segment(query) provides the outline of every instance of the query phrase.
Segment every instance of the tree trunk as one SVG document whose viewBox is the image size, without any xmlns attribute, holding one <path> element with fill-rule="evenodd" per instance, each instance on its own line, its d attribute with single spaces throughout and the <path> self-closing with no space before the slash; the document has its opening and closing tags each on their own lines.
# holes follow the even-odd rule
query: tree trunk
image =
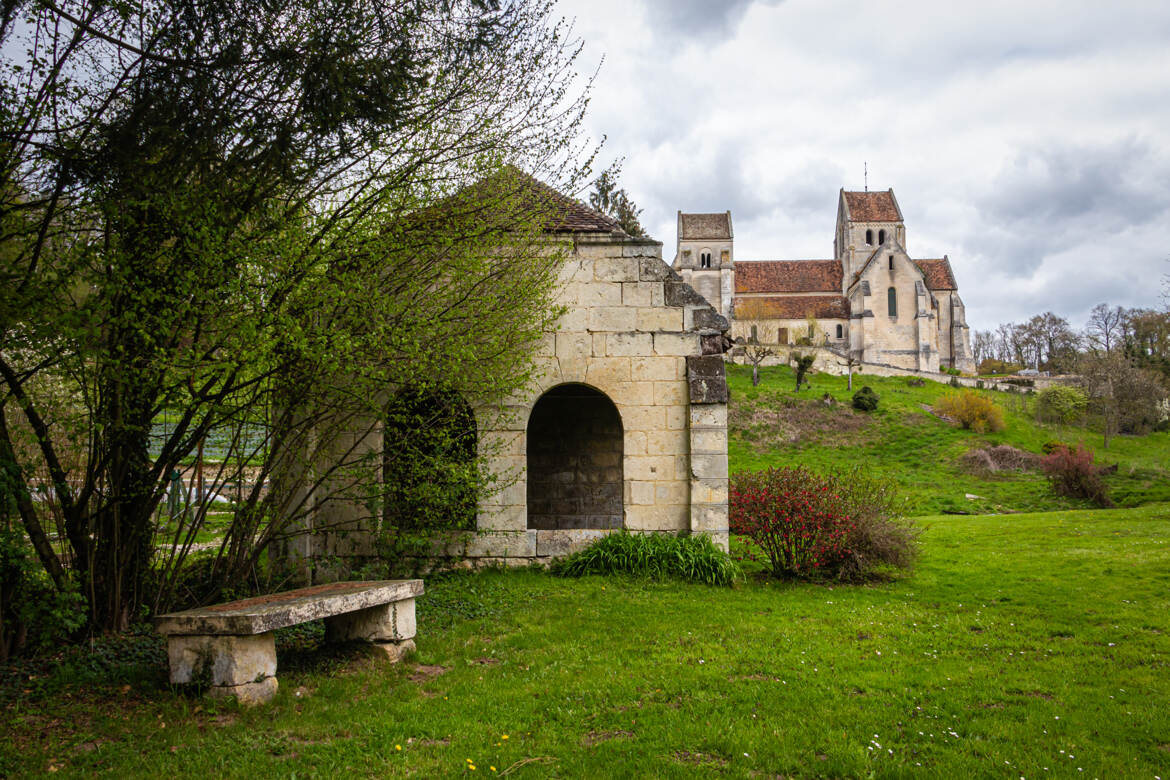
<svg viewBox="0 0 1170 780">
<path fill-rule="evenodd" d="M 759 376 L 759 365 L 757 362 L 753 362 L 752 367 L 752 381 L 753 387 L 758 386 L 760 381 Z"/>
</svg>

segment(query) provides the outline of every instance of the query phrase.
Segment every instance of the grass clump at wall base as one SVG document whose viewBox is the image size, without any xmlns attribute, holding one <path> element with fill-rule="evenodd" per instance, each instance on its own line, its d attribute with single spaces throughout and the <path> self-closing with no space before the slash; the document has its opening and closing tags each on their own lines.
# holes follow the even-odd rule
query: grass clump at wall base
<svg viewBox="0 0 1170 780">
<path fill-rule="evenodd" d="M 963 391 L 956 393 L 948 393 L 940 398 L 935 405 L 935 411 L 958 422 L 961 427 L 978 433 L 1001 432 L 1006 428 L 1003 410 L 990 399 L 973 391 Z"/>
<path fill-rule="evenodd" d="M 624 530 L 605 536 L 582 550 L 553 562 L 549 569 L 557 576 L 576 577 L 591 575 L 625 574 L 652 579 L 675 579 L 724 586 L 729 585 L 740 576 L 739 567 L 726 552 L 720 549 L 705 535 L 664 534 L 660 533 L 633 534 Z"/>
</svg>

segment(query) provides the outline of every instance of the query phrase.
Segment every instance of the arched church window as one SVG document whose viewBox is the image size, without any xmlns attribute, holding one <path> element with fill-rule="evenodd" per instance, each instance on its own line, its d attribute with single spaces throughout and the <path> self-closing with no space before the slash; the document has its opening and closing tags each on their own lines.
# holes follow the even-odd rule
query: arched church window
<svg viewBox="0 0 1170 780">
<path fill-rule="evenodd" d="M 700 256 L 700 268 L 710 268 L 712 264 L 712 255 L 710 251 L 704 250 Z"/>
<path fill-rule="evenodd" d="M 897 304 L 896 287 L 889 287 L 887 295 L 888 315 L 891 319 L 897 317 Z"/>
<path fill-rule="evenodd" d="M 886 232 L 883 228 L 883 230 L 879 230 L 878 241 L 879 245 L 885 244 L 886 238 Z"/>
<path fill-rule="evenodd" d="M 890 254 L 888 258 L 888 266 L 889 270 L 894 270 L 894 255 Z"/>
<path fill-rule="evenodd" d="M 843 339 L 843 324 L 836 324 L 836 339 Z"/>
<path fill-rule="evenodd" d="M 866 233 L 865 241 L 867 245 L 872 245 L 873 241 L 873 230 L 867 230 Z"/>
</svg>

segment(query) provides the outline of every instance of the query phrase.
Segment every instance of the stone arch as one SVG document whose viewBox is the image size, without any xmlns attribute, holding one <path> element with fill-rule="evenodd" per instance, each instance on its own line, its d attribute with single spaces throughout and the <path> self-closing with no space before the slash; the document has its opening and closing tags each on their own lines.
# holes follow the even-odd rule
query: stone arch
<svg viewBox="0 0 1170 780">
<path fill-rule="evenodd" d="M 408 529 L 449 529 L 472 530 L 476 527 L 477 487 L 479 480 L 477 457 L 478 430 L 474 413 L 464 398 L 456 392 L 434 389 L 406 389 L 391 397 L 385 408 L 383 426 L 381 499 L 383 523 L 388 527 Z"/>
<path fill-rule="evenodd" d="M 873 229 L 867 229 L 865 235 L 865 241 L 866 245 L 873 245 Z"/>
<path fill-rule="evenodd" d="M 884 245 L 886 241 L 886 231 L 882 228 L 878 233 L 878 241 L 879 245 Z"/>
<path fill-rule="evenodd" d="M 623 425 L 617 408 L 607 395 L 587 385 L 569 382 L 549 389 L 535 402 L 529 417 L 526 440 L 527 474 L 527 528 L 542 530 L 585 529 L 617 529 L 623 526 L 624 511 L 623 496 Z"/>
<path fill-rule="evenodd" d="M 712 268 L 712 252 L 708 249 L 703 249 L 700 254 L 700 268 Z"/>
</svg>

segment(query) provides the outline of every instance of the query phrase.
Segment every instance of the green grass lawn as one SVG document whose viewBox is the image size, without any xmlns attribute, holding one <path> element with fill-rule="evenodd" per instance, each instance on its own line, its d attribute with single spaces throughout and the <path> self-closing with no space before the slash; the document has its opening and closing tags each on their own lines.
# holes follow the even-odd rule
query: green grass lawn
<svg viewBox="0 0 1170 780">
<path fill-rule="evenodd" d="M 1170 549 L 1170 504 L 1136 509 L 924 518 L 924 556 L 914 576 L 869 587 L 768 584 L 752 577 L 732 590 L 602 577 L 563 581 L 533 570 L 431 578 L 420 606 L 418 656 L 406 666 L 388 667 L 304 648 L 295 636 L 281 639 L 280 695 L 273 705 L 248 711 L 168 690 L 155 639 L 143 639 L 148 648 L 90 673 L 80 661 L 8 688 L 0 713 L 0 775 L 57 773 L 157 777 L 407 777 L 510 775 L 514 777 L 946 777 L 1170 777 Z"/>
<path fill-rule="evenodd" d="M 959 512 L 972 514 L 1080 508 L 1084 505 L 1052 495 L 1047 480 L 1038 472 L 1006 474 L 987 478 L 966 472 L 958 460 L 968 449 L 1004 443 L 1037 454 L 1047 440 L 1082 443 L 1096 451 L 1099 463 L 1118 465 L 1118 471 L 1105 477 L 1115 501 L 1123 507 L 1153 502 L 1170 501 L 1170 433 L 1162 432 L 1139 437 L 1117 436 L 1106 450 L 1101 449 L 1101 435 L 1082 427 L 1038 424 L 1032 414 L 1032 396 L 980 390 L 1004 409 L 1007 427 L 1002 433 L 979 435 L 932 415 L 928 409 L 940 395 L 953 389 L 943 383 L 927 381 L 924 387 L 911 387 L 905 377 L 854 377 L 854 390 L 868 384 L 882 397 L 877 411 L 868 415 L 850 410 L 846 378 L 822 374 L 812 375 L 810 386 L 795 394 L 793 372 L 787 367 L 763 368 L 761 386 L 752 389 L 749 367 L 728 366 L 731 390 L 729 458 L 732 472 L 782 465 L 802 464 L 819 469 L 857 466 L 887 476 L 918 500 L 919 513 Z M 827 393 L 841 403 L 828 408 L 819 400 Z"/>
</svg>

